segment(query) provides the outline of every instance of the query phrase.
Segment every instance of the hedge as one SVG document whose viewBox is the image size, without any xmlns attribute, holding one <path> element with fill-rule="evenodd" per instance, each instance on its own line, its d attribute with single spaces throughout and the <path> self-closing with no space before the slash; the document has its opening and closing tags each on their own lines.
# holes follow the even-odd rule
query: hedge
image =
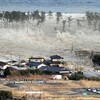
<svg viewBox="0 0 100 100">
<path fill-rule="evenodd" d="M 13 96 L 12 92 L 9 91 L 5 91 L 1 90 L 0 93 L 0 100 L 8 100 L 6 99 L 11 100 L 13 99 Z"/>
</svg>

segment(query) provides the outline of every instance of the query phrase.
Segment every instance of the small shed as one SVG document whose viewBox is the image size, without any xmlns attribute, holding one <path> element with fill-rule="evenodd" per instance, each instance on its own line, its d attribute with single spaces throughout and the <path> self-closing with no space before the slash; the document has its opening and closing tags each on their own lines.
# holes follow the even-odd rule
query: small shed
<svg viewBox="0 0 100 100">
<path fill-rule="evenodd" d="M 58 80 L 62 79 L 62 75 L 52 75 L 51 79 L 56 80 L 54 79 Z"/>
</svg>

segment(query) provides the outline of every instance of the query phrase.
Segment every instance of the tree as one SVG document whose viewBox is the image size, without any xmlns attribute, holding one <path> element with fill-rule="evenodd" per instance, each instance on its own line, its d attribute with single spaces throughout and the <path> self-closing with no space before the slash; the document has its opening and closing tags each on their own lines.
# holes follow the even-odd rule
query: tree
<svg viewBox="0 0 100 100">
<path fill-rule="evenodd" d="M 56 14 L 57 18 L 56 17 L 57 21 L 57 25 L 58 24 L 62 15 L 61 12 L 57 12 Z"/>
<path fill-rule="evenodd" d="M 68 17 L 68 27 L 70 27 L 71 21 L 72 20 L 71 17 L 72 16 Z"/>
<path fill-rule="evenodd" d="M 0 18 L 4 17 L 3 16 L 2 12 L 1 14 L 0 12 Z"/>
<path fill-rule="evenodd" d="M 25 12 L 20 12 L 20 20 L 22 21 L 26 20 L 28 16 L 25 15 Z"/>
<path fill-rule="evenodd" d="M 6 68 L 4 73 L 5 77 L 11 75 L 10 69 L 8 67 Z"/>
<path fill-rule="evenodd" d="M 32 13 L 33 19 L 38 19 L 36 20 L 40 19 L 40 15 L 38 10 L 34 11 L 33 15 Z"/>
<path fill-rule="evenodd" d="M 6 11 L 4 15 L 4 19 L 5 18 L 8 20 L 10 20 L 11 15 L 10 12 Z"/>
<path fill-rule="evenodd" d="M 63 27 L 62 31 L 63 30 L 65 33 L 66 21 L 67 20 L 64 20 L 62 21 Z"/>
<path fill-rule="evenodd" d="M 49 10 L 48 14 L 51 20 L 52 14 L 52 12 L 50 11 Z"/>
<path fill-rule="evenodd" d="M 85 78 L 86 77 L 82 74 L 84 73 L 75 73 L 70 76 L 67 77 L 71 80 L 80 80 Z"/>
<path fill-rule="evenodd" d="M 43 10 L 41 13 L 40 20 L 41 18 L 41 22 L 42 24 L 45 20 L 45 12 Z"/>
<path fill-rule="evenodd" d="M 100 33 L 100 21 L 99 19 L 99 24 L 98 29 Z"/>
<path fill-rule="evenodd" d="M 77 24 L 78 28 L 83 25 L 80 24 L 80 20 L 78 19 L 77 19 Z"/>
<path fill-rule="evenodd" d="M 86 16 L 88 23 L 89 28 L 92 24 L 92 22 L 94 17 L 93 12 L 86 11 L 88 12 L 86 12 Z"/>
<path fill-rule="evenodd" d="M 10 17 L 12 21 L 19 21 L 20 19 L 20 12 L 16 11 L 12 11 L 11 13 L 11 17 Z"/>
</svg>

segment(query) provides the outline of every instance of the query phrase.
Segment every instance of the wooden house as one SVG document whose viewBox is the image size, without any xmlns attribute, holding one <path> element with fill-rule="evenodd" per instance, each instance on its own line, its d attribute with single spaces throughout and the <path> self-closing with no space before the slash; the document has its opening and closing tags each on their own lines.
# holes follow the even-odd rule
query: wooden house
<svg viewBox="0 0 100 100">
<path fill-rule="evenodd" d="M 50 60 L 47 61 L 47 65 L 50 65 L 48 66 L 55 67 L 53 66 L 58 67 L 63 67 L 64 64 L 63 57 L 62 57 L 58 55 L 52 55 L 54 56 L 50 56 Z"/>
<path fill-rule="evenodd" d="M 27 64 L 25 65 L 30 66 L 28 67 L 34 69 L 38 68 L 39 65 L 44 63 L 45 59 L 41 57 L 32 57 L 30 58 L 29 59 L 29 60 Z"/>
</svg>

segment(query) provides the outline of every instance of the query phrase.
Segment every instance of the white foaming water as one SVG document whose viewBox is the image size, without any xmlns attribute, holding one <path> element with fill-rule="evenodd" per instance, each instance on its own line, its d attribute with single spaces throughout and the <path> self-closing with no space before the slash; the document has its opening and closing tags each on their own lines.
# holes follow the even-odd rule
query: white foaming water
<svg viewBox="0 0 100 100">
<path fill-rule="evenodd" d="M 81 22 L 82 26 L 77 27 L 77 20 L 75 19 L 81 19 L 86 16 L 85 15 L 85 13 L 83 17 L 83 14 L 63 14 L 63 15 L 59 23 L 57 25 L 55 13 L 54 15 L 53 13 L 53 17 L 50 19 L 47 13 L 46 16 L 46 21 L 43 23 L 38 25 L 38 26 L 36 25 L 37 21 L 36 20 L 34 21 L 30 20 L 29 22 L 27 21 L 23 22 L 25 23 L 16 22 L 4 24 L 5 23 L 1 21 L 0 24 L 0 51 L 2 55 L 2 50 L 4 54 L 14 55 L 18 57 L 19 56 L 26 58 L 32 56 L 49 56 L 53 54 L 59 54 L 63 56 L 67 59 L 75 61 L 77 60 L 74 55 L 75 54 L 69 54 L 72 48 L 72 44 L 74 50 L 80 49 L 91 50 L 89 51 L 95 50 L 99 50 L 100 38 L 99 31 L 95 31 L 91 29 L 89 29 L 86 22 L 84 24 L 82 23 Z M 63 27 L 62 22 L 64 20 L 68 20 L 69 15 L 70 16 L 72 16 L 72 20 L 70 24 L 70 27 L 68 22 L 66 22 L 65 31 L 62 30 Z"/>
</svg>

